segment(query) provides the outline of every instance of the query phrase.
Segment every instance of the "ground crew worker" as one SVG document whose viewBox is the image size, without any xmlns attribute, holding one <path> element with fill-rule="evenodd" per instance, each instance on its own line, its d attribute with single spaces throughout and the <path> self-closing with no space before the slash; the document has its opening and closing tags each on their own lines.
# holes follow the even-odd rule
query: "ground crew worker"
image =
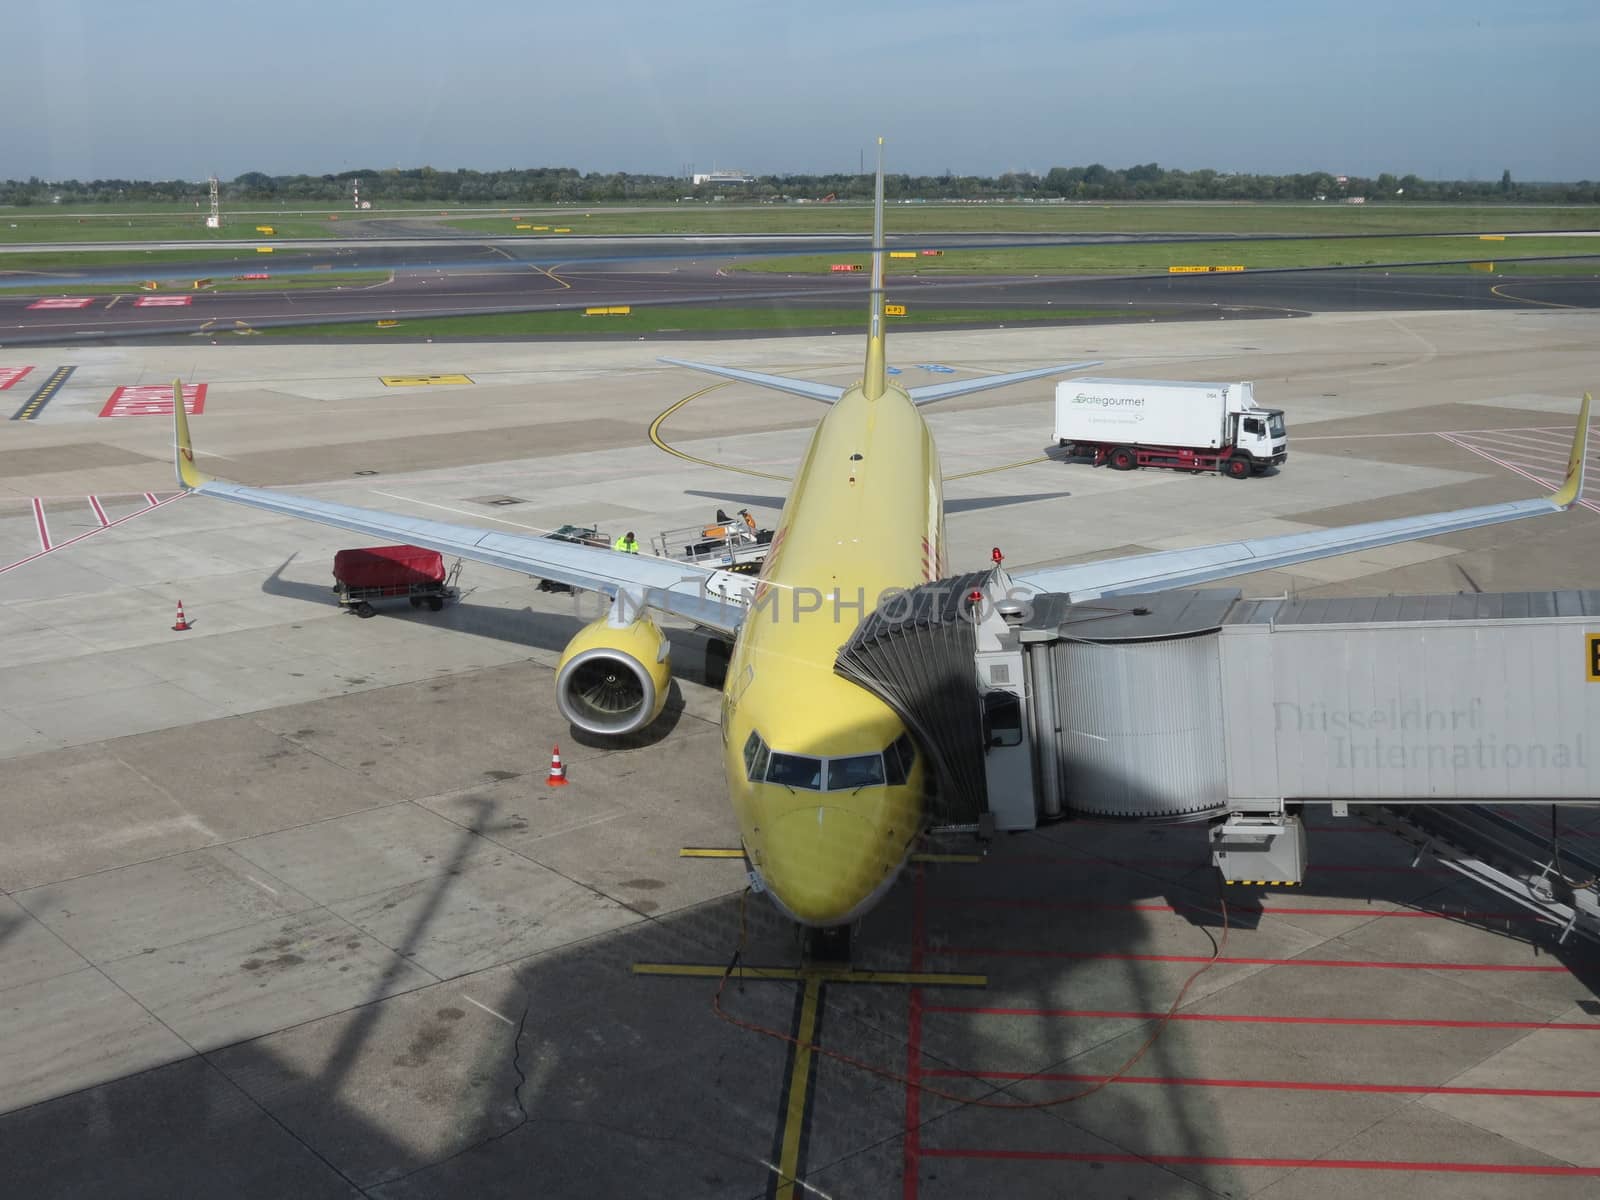
<svg viewBox="0 0 1600 1200">
<path fill-rule="evenodd" d="M 639 553 L 639 547 L 633 531 L 628 531 L 614 541 L 613 547 L 615 551 L 635 554 Z"/>
</svg>

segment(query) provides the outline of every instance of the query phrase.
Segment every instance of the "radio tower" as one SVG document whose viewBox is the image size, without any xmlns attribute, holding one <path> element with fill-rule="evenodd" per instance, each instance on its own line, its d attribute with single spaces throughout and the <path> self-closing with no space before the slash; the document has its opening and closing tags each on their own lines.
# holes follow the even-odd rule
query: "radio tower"
<svg viewBox="0 0 1600 1200">
<path fill-rule="evenodd" d="M 206 229 L 220 229 L 219 180 L 214 174 L 209 180 L 210 213 L 205 222 Z"/>
</svg>

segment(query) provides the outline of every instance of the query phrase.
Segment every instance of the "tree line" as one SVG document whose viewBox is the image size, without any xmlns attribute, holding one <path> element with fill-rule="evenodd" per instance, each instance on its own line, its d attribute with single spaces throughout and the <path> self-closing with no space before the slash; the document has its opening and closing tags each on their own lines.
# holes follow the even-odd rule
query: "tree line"
<svg viewBox="0 0 1600 1200">
<path fill-rule="evenodd" d="M 1098 164 L 1052 168 L 1045 173 L 1011 172 L 992 177 L 948 173 L 936 176 L 888 175 L 884 184 L 890 200 L 997 201 L 1211 200 L 1216 201 L 1317 200 L 1334 201 L 1361 198 L 1368 202 L 1600 203 L 1600 182 L 1514 182 L 1508 169 L 1497 181 L 1425 180 L 1415 174 L 1342 177 L 1323 171 L 1283 175 L 1170 170 L 1153 163 L 1117 169 Z M 693 184 L 679 176 L 590 172 L 551 167 L 487 171 L 419 169 L 354 170 L 322 175 L 272 175 L 250 171 L 220 185 L 221 197 L 228 203 L 284 204 L 349 202 L 354 180 L 360 179 L 362 198 L 375 206 L 417 202 L 470 205 L 546 203 L 658 202 L 719 197 L 729 201 L 764 202 L 871 199 L 873 177 L 859 174 L 762 176 L 744 184 Z M 207 182 L 122 180 L 46 181 L 35 178 L 0 182 L 0 204 L 17 206 L 109 202 L 203 202 L 208 194 Z"/>
</svg>

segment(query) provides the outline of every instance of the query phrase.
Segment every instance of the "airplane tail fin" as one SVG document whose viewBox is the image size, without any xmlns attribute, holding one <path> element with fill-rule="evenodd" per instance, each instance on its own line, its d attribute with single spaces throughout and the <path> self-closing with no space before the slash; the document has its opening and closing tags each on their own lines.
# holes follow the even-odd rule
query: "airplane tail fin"
<svg viewBox="0 0 1600 1200">
<path fill-rule="evenodd" d="M 869 335 L 862 387 L 867 399 L 874 400 L 883 394 L 887 386 L 887 370 L 884 319 L 884 267 L 885 261 L 883 221 L 884 199 L 883 137 L 877 138 L 877 155 L 873 226 L 869 312 Z"/>
<path fill-rule="evenodd" d="M 199 471 L 195 466 L 194 455 L 183 397 L 182 380 L 174 380 L 174 461 L 177 481 L 185 490 L 197 488 L 210 480 L 209 476 Z"/>
</svg>

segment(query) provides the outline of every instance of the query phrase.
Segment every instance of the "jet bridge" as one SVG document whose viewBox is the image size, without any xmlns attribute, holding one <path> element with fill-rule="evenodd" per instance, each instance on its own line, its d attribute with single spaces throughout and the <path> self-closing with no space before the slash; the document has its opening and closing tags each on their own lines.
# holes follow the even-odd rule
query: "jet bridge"
<svg viewBox="0 0 1600 1200">
<path fill-rule="evenodd" d="M 1600 803 L 1600 590 L 1318 599 L 1248 599 L 1231 589 L 1182 590 L 1077 603 L 1062 595 L 1018 596 L 1002 569 L 923 585 L 868 618 L 840 653 L 836 669 L 889 702 L 920 741 L 936 776 L 935 821 L 952 827 L 1019 830 L 1066 817 L 1127 821 L 1208 821 L 1214 862 L 1229 883 L 1300 882 L 1307 863 L 1301 805 L 1329 801 L 1410 840 L 1419 850 L 1572 929 L 1600 938 L 1600 866 L 1548 839 L 1488 806 Z"/>
</svg>

